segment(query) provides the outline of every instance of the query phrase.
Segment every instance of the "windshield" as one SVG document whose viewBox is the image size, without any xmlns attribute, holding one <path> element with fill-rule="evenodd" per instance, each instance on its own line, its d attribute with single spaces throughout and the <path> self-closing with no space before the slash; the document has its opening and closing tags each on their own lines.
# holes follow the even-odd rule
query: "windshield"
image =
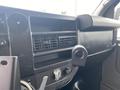
<svg viewBox="0 0 120 90">
<path fill-rule="evenodd" d="M 84 14 L 92 14 L 93 10 L 94 11 L 101 1 L 102 0 L 0 0 L 0 5 L 5 6 L 17 8 L 30 10 L 43 12 L 47 13 L 60 14 L 71 16 L 74 16 Z"/>
</svg>

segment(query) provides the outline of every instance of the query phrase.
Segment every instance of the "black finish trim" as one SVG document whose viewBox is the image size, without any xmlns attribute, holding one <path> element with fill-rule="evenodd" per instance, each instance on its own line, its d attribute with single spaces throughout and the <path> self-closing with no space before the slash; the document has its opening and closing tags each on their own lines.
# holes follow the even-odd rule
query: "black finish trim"
<svg viewBox="0 0 120 90">
<path fill-rule="evenodd" d="M 105 30 L 110 30 L 115 28 L 119 28 L 120 26 L 120 22 L 117 20 L 112 19 L 108 18 L 101 17 L 97 16 L 83 15 L 82 15 L 78 17 L 77 20 L 77 26 L 81 31 L 85 31 L 89 30 L 90 31 L 95 30 L 92 28 L 98 28 L 100 31 Z"/>
</svg>

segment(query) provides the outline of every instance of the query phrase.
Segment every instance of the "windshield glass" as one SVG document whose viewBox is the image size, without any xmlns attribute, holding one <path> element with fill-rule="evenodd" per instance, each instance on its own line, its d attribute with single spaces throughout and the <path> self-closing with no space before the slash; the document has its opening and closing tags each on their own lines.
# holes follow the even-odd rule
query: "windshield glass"
<svg viewBox="0 0 120 90">
<path fill-rule="evenodd" d="M 101 1 L 102 0 L 0 0 L 0 5 L 5 6 L 17 8 L 30 10 L 43 12 L 47 13 L 60 14 L 71 16 L 74 16 L 84 14 L 92 14 L 93 10 L 94 11 Z"/>
</svg>

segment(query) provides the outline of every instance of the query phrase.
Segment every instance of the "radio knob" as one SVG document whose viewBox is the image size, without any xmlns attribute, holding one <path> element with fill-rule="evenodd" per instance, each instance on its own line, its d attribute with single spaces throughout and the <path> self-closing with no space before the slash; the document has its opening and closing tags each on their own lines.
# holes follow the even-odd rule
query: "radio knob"
<svg viewBox="0 0 120 90">
<path fill-rule="evenodd" d="M 0 40 L 0 47 L 2 47 L 6 45 L 7 43 L 7 41 L 5 40 Z"/>
<path fill-rule="evenodd" d="M 66 74 L 70 74 L 72 70 L 71 69 L 70 67 L 66 67 L 64 71 L 65 76 Z"/>
<path fill-rule="evenodd" d="M 55 80 L 59 80 L 61 78 L 62 74 L 61 69 L 55 69 L 53 72 Z"/>
</svg>

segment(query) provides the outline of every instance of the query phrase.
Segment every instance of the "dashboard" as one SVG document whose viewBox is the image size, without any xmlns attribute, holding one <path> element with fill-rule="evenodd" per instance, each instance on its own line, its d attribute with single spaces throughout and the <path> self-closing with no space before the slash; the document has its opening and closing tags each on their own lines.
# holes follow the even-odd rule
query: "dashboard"
<svg viewBox="0 0 120 90">
<path fill-rule="evenodd" d="M 29 82 L 37 89 L 39 89 L 45 78 L 49 81 L 46 82 L 46 90 L 52 90 L 60 88 L 64 86 L 70 82 L 76 73 L 78 69 L 79 66 L 84 67 L 86 62 L 87 62 L 87 57 L 92 56 L 101 52 L 107 51 L 112 49 L 114 45 L 114 41 L 113 39 L 114 35 L 113 33 L 113 29 L 118 26 L 118 22 L 114 25 L 107 22 L 100 21 L 100 22 L 95 18 L 89 15 L 87 15 L 81 16 L 76 19 L 75 17 L 62 16 L 51 14 L 36 12 L 23 10 L 19 9 L 4 7 L 0 7 L 0 56 L 18 56 L 19 64 L 20 62 L 20 67 L 21 79 L 23 79 Z M 103 26 L 106 22 L 107 24 L 108 25 Z M 91 21 L 92 19 L 92 23 L 91 25 Z M 104 23 L 103 25 L 101 24 Z"/>
</svg>

